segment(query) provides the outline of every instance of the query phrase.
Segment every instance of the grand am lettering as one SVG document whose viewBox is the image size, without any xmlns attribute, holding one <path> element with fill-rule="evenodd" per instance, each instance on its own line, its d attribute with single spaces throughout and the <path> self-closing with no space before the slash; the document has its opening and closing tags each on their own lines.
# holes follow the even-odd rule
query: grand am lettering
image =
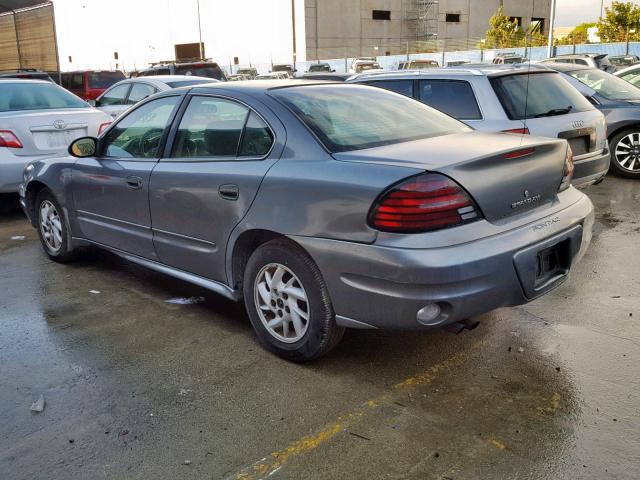
<svg viewBox="0 0 640 480">
<path fill-rule="evenodd" d="M 538 231 L 546 228 L 556 223 L 560 222 L 560 217 L 555 217 L 553 218 L 548 220 L 542 223 L 537 224 L 532 227 L 533 231 Z"/>
</svg>

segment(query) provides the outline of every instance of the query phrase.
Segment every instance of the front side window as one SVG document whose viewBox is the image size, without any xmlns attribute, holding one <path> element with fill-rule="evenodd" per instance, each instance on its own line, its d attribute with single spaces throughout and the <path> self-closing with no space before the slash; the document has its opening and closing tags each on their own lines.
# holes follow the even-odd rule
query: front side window
<svg viewBox="0 0 640 480">
<path fill-rule="evenodd" d="M 419 83 L 419 97 L 420 101 L 453 117 L 460 120 L 477 120 L 482 118 L 472 87 L 468 82 L 455 80 L 421 80 Z"/>
<path fill-rule="evenodd" d="M 191 100 L 180 122 L 173 149 L 173 156 L 182 158 L 191 157 L 236 157 L 241 137 L 249 112 L 248 108 L 238 103 L 228 100 L 214 97 L 194 96 Z"/>
<path fill-rule="evenodd" d="M 96 106 L 100 107 L 114 105 L 121 105 L 125 103 L 125 98 L 130 87 L 130 84 L 123 84 L 115 87 L 109 90 L 96 102 Z"/>
<path fill-rule="evenodd" d="M 163 136 L 168 127 L 174 111 L 182 97 L 176 96 L 157 99 L 149 102 L 124 117 L 110 129 L 103 141 L 103 151 L 105 156 L 123 158 L 155 158 L 159 156 Z"/>
<path fill-rule="evenodd" d="M 155 93 L 156 93 L 156 89 L 150 85 L 143 83 L 134 83 L 129 94 L 127 101 L 128 104 L 134 104 Z"/>
<path fill-rule="evenodd" d="M 68 91 L 50 82 L 44 83 L 26 83 L 22 81 L 14 82 L 0 83 L 0 112 L 12 111 L 41 110 L 71 108 L 84 108 L 88 107 L 87 103 Z"/>
<path fill-rule="evenodd" d="M 513 120 L 518 120 L 573 113 L 583 111 L 592 110 L 593 106 L 572 86 L 557 73 L 533 73 L 528 75 L 523 74 L 500 76 L 491 79 L 491 83 L 498 98 L 509 118 Z"/>
<path fill-rule="evenodd" d="M 640 69 L 636 69 L 625 74 L 620 77 L 621 78 L 630 83 L 636 86 L 640 86 Z"/>
<path fill-rule="evenodd" d="M 589 69 L 569 72 L 570 75 L 589 87 L 608 100 L 640 100 L 640 89 L 622 79 L 597 69 Z"/>
<path fill-rule="evenodd" d="M 371 81 L 366 83 L 369 85 L 384 88 L 391 91 L 404 95 L 408 97 L 413 97 L 413 80 L 379 80 L 377 81 Z"/>
<path fill-rule="evenodd" d="M 293 111 L 297 116 L 316 136 L 330 152 L 340 152 L 363 149 L 449 134 L 470 131 L 468 127 L 454 119 L 422 104 L 414 100 L 397 95 L 381 89 L 358 85 L 311 85 L 274 89 L 271 94 Z"/>
</svg>

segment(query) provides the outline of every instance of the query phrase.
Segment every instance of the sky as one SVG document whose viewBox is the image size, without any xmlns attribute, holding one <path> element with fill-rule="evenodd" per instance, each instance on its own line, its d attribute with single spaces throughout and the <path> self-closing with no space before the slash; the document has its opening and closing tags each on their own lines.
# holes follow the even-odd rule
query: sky
<svg viewBox="0 0 640 480">
<path fill-rule="evenodd" d="M 93 68 L 117 68 L 129 70 L 144 68 L 150 62 L 174 59 L 173 44 L 198 42 L 197 0 L 54 0 L 61 67 L 65 70 Z M 222 64 L 228 65 L 236 55 L 241 64 L 292 63 L 291 0 L 200 0 L 200 14 L 203 38 L 207 56 Z M 600 14 L 601 0 L 557 0 L 556 27 L 574 26 L 583 22 L 596 21 Z M 298 60 L 304 60 L 304 0 L 295 0 Z M 116 50 L 119 56 L 117 62 L 112 56 Z M 609 6 L 612 0 L 604 0 L 604 6 Z"/>
</svg>

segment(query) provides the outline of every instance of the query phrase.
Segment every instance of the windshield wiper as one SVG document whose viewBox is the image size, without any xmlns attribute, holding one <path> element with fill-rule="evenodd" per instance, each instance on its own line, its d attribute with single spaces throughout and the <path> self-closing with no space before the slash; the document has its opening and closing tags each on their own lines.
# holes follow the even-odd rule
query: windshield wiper
<svg viewBox="0 0 640 480">
<path fill-rule="evenodd" d="M 568 114 L 573 108 L 572 106 L 565 107 L 567 108 L 552 109 L 546 112 L 535 115 L 534 118 L 538 118 L 551 116 Z"/>
</svg>

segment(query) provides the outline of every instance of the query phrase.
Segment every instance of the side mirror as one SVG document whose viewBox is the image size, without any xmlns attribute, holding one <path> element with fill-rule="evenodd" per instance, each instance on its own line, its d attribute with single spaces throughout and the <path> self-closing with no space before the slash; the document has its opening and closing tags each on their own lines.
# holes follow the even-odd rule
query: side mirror
<svg viewBox="0 0 640 480">
<path fill-rule="evenodd" d="M 84 158 L 88 157 L 95 156 L 97 149 L 97 139 L 93 137 L 82 137 L 73 141 L 70 145 L 68 149 L 68 153 L 74 157 L 79 158 Z"/>
</svg>

